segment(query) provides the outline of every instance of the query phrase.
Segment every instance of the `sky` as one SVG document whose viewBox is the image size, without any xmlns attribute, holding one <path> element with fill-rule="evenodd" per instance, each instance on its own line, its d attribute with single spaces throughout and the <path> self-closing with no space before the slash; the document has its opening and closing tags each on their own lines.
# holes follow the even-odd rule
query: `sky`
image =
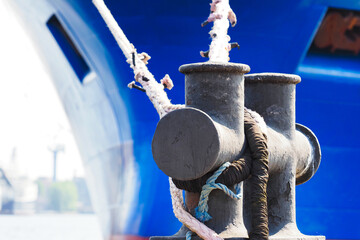
<svg viewBox="0 0 360 240">
<path fill-rule="evenodd" d="M 34 48 L 31 41 L 24 31 L 17 18 L 3 0 L 0 0 L 0 123 L 0 166 L 17 175 L 25 175 L 33 179 L 40 177 L 53 177 L 53 154 L 48 150 L 56 145 L 64 145 L 65 151 L 58 154 L 57 175 L 59 180 L 69 180 L 75 175 L 79 177 L 83 176 L 84 172 L 80 157 L 68 120 L 53 84 Z"/>
</svg>

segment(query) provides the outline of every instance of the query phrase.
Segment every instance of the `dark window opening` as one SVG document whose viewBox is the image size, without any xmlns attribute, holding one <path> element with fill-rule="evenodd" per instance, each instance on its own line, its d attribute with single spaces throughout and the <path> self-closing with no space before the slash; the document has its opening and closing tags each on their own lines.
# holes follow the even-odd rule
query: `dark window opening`
<svg viewBox="0 0 360 240">
<path fill-rule="evenodd" d="M 80 81 L 82 83 L 85 76 L 89 73 L 90 69 L 88 65 L 82 56 L 80 52 L 58 19 L 54 14 L 47 22 L 47 26 L 50 31 L 54 37 L 73 69 Z"/>
</svg>

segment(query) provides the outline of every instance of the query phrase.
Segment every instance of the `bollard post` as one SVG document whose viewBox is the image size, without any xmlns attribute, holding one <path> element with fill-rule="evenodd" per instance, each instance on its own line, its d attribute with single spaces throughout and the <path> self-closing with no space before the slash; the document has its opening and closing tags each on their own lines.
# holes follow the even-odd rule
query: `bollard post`
<svg viewBox="0 0 360 240">
<path fill-rule="evenodd" d="M 295 93 L 296 86 L 301 80 L 299 76 L 289 74 L 267 73 L 260 74 L 250 74 L 245 76 L 245 106 L 259 113 L 264 119 L 267 125 L 268 135 L 269 161 L 269 179 L 267 189 L 270 239 L 326 239 L 322 236 L 305 236 L 301 234 L 296 225 L 295 196 L 295 185 L 303 183 L 310 179 L 315 173 L 319 166 L 321 158 L 320 146 L 316 137 L 309 129 L 304 126 L 295 123 Z M 245 216 L 250 219 L 249 204 L 249 184 L 245 183 Z"/>
<path fill-rule="evenodd" d="M 180 180 L 190 180 L 198 178 L 204 175 L 208 172 L 217 168 L 227 161 L 232 161 L 239 157 L 244 147 L 244 129 L 243 125 L 244 111 L 244 74 L 250 71 L 249 65 L 230 63 L 213 63 L 207 62 L 203 63 L 190 64 L 181 66 L 179 70 L 185 74 L 185 82 L 186 108 L 173 111 L 164 116 L 159 122 L 153 138 L 152 147 L 153 156 L 159 168 L 167 175 Z"/>
<path fill-rule="evenodd" d="M 170 177 L 181 180 L 191 180 L 196 179 L 217 168 L 224 162 L 232 161 L 240 157 L 246 145 L 244 139 L 243 123 L 244 101 L 246 106 L 262 115 L 267 125 L 267 131 L 269 154 L 269 180 L 267 189 L 268 197 L 270 239 L 275 240 L 279 239 L 298 240 L 302 239 L 315 240 L 326 239 L 322 236 L 306 236 L 300 233 L 296 225 L 295 212 L 295 183 L 301 184 L 311 178 L 319 166 L 321 157 L 319 144 L 314 134 L 304 126 L 295 123 L 295 86 L 300 80 L 300 76 L 285 74 L 250 74 L 245 76 L 245 92 L 243 74 L 251 70 L 247 65 L 228 63 L 214 63 L 208 62 L 180 66 L 180 71 L 185 74 L 186 108 L 170 112 L 160 120 L 156 129 L 152 144 L 154 160 L 162 171 Z M 213 218 L 204 223 L 225 239 L 248 239 L 248 234 L 251 230 L 250 221 L 251 217 L 249 193 L 250 185 L 245 180 L 244 189 L 244 198 L 240 200 L 234 200 L 218 190 L 214 190 L 210 195 L 209 204 L 209 213 Z M 191 214 L 196 203 L 196 194 L 186 192 L 185 200 Z M 185 228 L 183 227 L 178 234 L 168 237 L 152 237 L 153 240 L 162 239 L 185 239 Z"/>
</svg>

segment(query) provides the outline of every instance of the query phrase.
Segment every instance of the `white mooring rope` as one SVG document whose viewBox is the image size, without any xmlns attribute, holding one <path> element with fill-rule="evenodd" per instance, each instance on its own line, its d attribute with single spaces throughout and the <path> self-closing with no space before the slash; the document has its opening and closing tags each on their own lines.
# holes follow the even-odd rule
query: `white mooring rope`
<svg viewBox="0 0 360 240">
<path fill-rule="evenodd" d="M 146 92 L 150 100 L 153 104 L 161 119 L 166 113 L 184 106 L 182 105 L 173 105 L 168 98 L 164 88 L 172 88 L 173 84 L 169 76 L 168 75 L 164 77 L 163 84 L 157 82 L 146 66 L 147 60 L 151 58 L 145 53 L 138 54 L 135 48 L 129 41 L 119 26 L 109 10 L 106 6 L 103 0 L 93 0 L 93 2 L 96 7 L 106 23 L 119 46 L 123 52 L 127 60 L 134 72 L 135 80 L 141 84 Z"/>
<path fill-rule="evenodd" d="M 168 98 L 164 88 L 172 89 L 173 84 L 168 74 L 162 79 L 161 84 L 157 82 L 146 66 L 147 62 L 150 58 L 146 53 L 138 54 L 134 46 L 128 40 L 109 10 L 106 6 L 103 0 L 92 0 L 104 20 L 109 28 L 116 41 L 123 52 L 127 60 L 134 72 L 135 80 L 141 84 L 153 105 L 161 118 L 167 113 L 184 107 L 184 105 L 173 105 Z M 210 61 L 225 62 L 229 60 L 228 56 L 231 49 L 229 45 L 230 38 L 227 34 L 229 23 L 227 19 L 231 21 L 233 26 L 236 22 L 236 18 L 229 5 L 229 0 L 212 0 L 211 7 L 212 12 L 208 18 L 208 22 L 214 22 L 214 26 L 210 33 L 212 40 L 209 53 Z M 182 191 L 176 187 L 169 177 L 170 190 L 172 198 L 172 205 L 175 216 L 187 227 L 203 239 L 210 240 L 223 240 L 217 233 L 212 230 L 195 218 L 185 209 L 183 200 Z M 130 88 L 134 87 L 134 83 L 129 83 Z"/>
<path fill-rule="evenodd" d="M 211 9 L 214 10 L 210 15 L 208 19 L 212 20 L 214 17 L 214 24 L 211 31 L 209 33 L 212 39 L 211 44 L 209 50 L 209 60 L 217 62 L 229 62 L 229 51 L 231 50 L 231 46 L 229 49 L 229 44 L 230 38 L 228 34 L 229 23 L 228 18 L 231 12 L 233 14 L 229 4 L 229 0 L 213 0 L 211 4 Z M 236 25 L 236 19 L 235 21 L 232 25 Z"/>
<path fill-rule="evenodd" d="M 229 62 L 229 52 L 232 48 L 230 42 L 230 36 L 228 35 L 229 21 L 233 27 L 235 26 L 237 21 L 236 16 L 229 4 L 229 0 L 212 0 L 210 10 L 210 14 L 208 18 L 202 25 L 203 27 L 210 22 L 215 22 L 209 34 L 212 39 L 210 46 L 208 55 L 209 61 L 218 62 Z M 200 54 L 205 58 L 204 52 L 201 51 Z"/>
<path fill-rule="evenodd" d="M 200 238 L 208 240 L 223 240 L 222 238 L 218 236 L 218 234 L 209 228 L 204 224 L 195 218 L 188 212 L 185 210 L 184 205 L 182 193 L 182 190 L 178 189 L 169 177 L 170 190 L 172 198 L 172 204 L 174 213 L 178 220 L 191 230 L 193 232 L 197 234 Z"/>
</svg>

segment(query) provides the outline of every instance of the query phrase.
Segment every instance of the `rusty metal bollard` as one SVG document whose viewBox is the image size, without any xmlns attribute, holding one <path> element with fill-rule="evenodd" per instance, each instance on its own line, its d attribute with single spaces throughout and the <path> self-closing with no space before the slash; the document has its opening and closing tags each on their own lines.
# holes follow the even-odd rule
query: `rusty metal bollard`
<svg viewBox="0 0 360 240">
<path fill-rule="evenodd" d="M 245 91 L 244 87 L 244 74 L 250 71 L 249 66 L 243 64 L 227 63 L 216 63 L 207 62 L 180 66 L 180 72 L 185 73 L 186 103 L 186 108 L 174 111 L 163 117 L 159 122 L 154 135 L 152 145 L 153 157 L 159 168 L 170 177 L 182 180 L 190 180 L 198 178 L 217 168 L 225 162 L 235 160 L 241 156 L 245 148 L 244 123 L 244 101 L 246 106 L 263 116 L 268 128 L 269 162 L 268 202 L 270 239 L 326 239 L 321 236 L 306 236 L 301 234 L 296 225 L 295 212 L 295 182 L 299 184 L 304 182 L 311 178 L 318 168 L 321 156 L 318 142 L 314 134 L 304 126 L 295 124 L 295 85 L 300 81 L 300 77 L 294 75 L 278 74 L 250 74 L 245 77 Z M 244 188 L 244 197 L 240 200 L 234 200 L 216 189 L 211 193 L 209 201 L 209 214 L 214 218 L 204 223 L 225 239 L 247 239 L 250 228 L 250 217 L 249 185 L 245 181 Z M 164 237 L 152 237 L 152 239 L 185 239 L 184 231 L 180 231 L 176 236 Z M 186 193 L 185 198 L 192 194 Z"/>
</svg>

